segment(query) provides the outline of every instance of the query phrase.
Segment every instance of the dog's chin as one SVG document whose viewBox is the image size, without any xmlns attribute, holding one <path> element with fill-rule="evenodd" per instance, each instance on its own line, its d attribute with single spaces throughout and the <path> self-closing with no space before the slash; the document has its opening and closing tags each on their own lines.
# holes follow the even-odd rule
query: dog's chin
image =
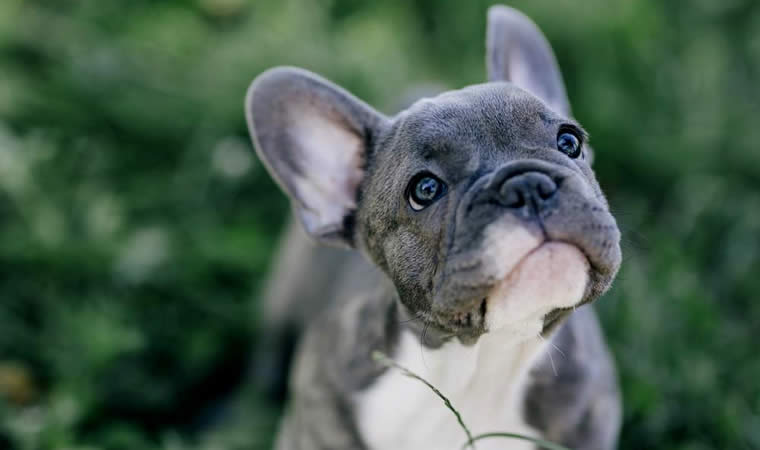
<svg viewBox="0 0 760 450">
<path fill-rule="evenodd" d="M 525 340 L 539 336 L 544 327 L 544 318 L 552 311 L 571 308 L 579 304 L 583 298 L 589 279 L 589 262 L 585 255 L 574 245 L 561 242 L 546 241 L 540 244 L 526 254 L 501 281 L 499 281 L 489 293 L 486 300 L 487 312 L 485 316 L 485 327 L 487 332 L 497 332 L 501 335 L 508 334 L 510 339 Z"/>
</svg>

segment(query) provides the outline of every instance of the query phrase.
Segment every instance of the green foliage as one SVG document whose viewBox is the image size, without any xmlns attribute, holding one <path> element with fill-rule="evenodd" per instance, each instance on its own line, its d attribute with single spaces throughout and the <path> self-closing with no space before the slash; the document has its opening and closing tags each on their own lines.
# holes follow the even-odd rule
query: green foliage
<svg viewBox="0 0 760 450">
<path fill-rule="evenodd" d="M 287 210 L 287 204 L 251 153 L 241 103 L 250 79 L 272 65 L 293 64 L 319 72 L 390 113 L 407 87 L 433 83 L 453 88 L 482 81 L 486 1 L 429 0 L 370 2 L 339 0 L 185 0 L 113 2 L 92 0 L 5 0 L 0 3 L 0 417 L 0 448 L 256 448 L 268 445 L 277 413 L 250 393 L 238 427 L 197 437 L 183 432 L 212 401 L 243 376 L 255 334 L 255 296 Z M 760 363 L 752 347 L 760 317 L 760 207 L 760 128 L 756 125 L 760 104 L 760 4 L 753 0 L 672 2 L 613 0 L 522 0 L 512 3 L 538 21 L 557 51 L 577 117 L 592 134 L 597 172 L 625 234 L 625 264 L 615 287 L 598 305 L 617 361 L 626 399 L 621 449 L 745 449 L 760 448 Z"/>
</svg>

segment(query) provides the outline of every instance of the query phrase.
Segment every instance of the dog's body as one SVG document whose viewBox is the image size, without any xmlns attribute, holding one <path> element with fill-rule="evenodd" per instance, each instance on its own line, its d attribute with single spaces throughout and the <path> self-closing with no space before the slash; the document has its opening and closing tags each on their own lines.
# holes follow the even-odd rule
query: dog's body
<svg viewBox="0 0 760 450">
<path fill-rule="evenodd" d="M 592 309 L 582 304 L 595 300 L 608 288 L 620 264 L 619 232 L 590 168 L 590 148 L 582 142 L 586 135 L 571 118 L 559 73 L 547 43 L 527 17 L 507 8 L 495 6 L 489 13 L 488 56 L 490 82 L 423 100 L 393 118 L 384 117 L 346 92 L 313 74 L 295 69 L 275 69 L 259 76 L 250 89 L 245 108 L 259 155 L 288 194 L 307 233 L 318 240 L 355 248 L 360 252 L 317 251 L 291 228 L 270 292 L 268 320 L 294 328 L 310 324 L 301 339 L 291 379 L 291 401 L 278 438 L 278 449 L 459 449 L 466 439 L 454 416 L 426 386 L 374 362 L 370 354 L 378 349 L 427 379 L 447 395 L 475 434 L 502 431 L 542 437 L 577 449 L 609 449 L 615 446 L 620 419 L 620 404 L 614 370 Z M 479 441 L 478 448 L 531 448 L 525 441 Z M 325 311 L 313 311 L 329 303 Z"/>
</svg>

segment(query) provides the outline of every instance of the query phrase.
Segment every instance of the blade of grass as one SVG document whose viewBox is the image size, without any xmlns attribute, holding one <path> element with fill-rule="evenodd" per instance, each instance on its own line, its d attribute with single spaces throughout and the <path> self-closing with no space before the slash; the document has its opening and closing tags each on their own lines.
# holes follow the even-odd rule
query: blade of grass
<svg viewBox="0 0 760 450">
<path fill-rule="evenodd" d="M 428 381 L 405 367 L 399 364 L 382 352 L 375 350 L 372 354 L 372 359 L 387 367 L 400 370 L 404 375 L 417 380 L 424 384 L 429 388 L 442 400 L 445 405 L 455 416 L 459 424 L 467 436 L 467 440 L 462 447 L 462 449 L 470 448 L 475 450 L 475 442 L 483 439 L 496 438 L 509 438 L 529 441 L 546 450 L 571 450 L 569 448 L 544 440 L 515 433 L 501 432 L 495 432 L 485 433 L 473 436 L 470 430 L 466 425 L 458 410 L 453 405 L 447 397 Z"/>
<path fill-rule="evenodd" d="M 467 442 L 464 446 L 475 449 L 473 436 L 471 432 L 464 422 L 460 414 L 452 404 L 448 398 L 444 395 L 434 386 L 426 380 L 408 369 L 400 365 L 383 353 L 379 351 L 374 351 L 372 354 L 372 358 L 376 361 L 386 366 L 395 368 L 401 371 L 404 375 L 417 380 L 423 383 L 427 386 L 440 398 L 441 398 L 447 408 L 452 411 L 461 427 L 464 431 L 467 437 Z"/>
<path fill-rule="evenodd" d="M 544 440 L 523 435 L 514 433 L 502 432 L 492 432 L 488 433 L 485 433 L 474 436 L 471 441 L 469 441 L 462 445 L 461 449 L 465 449 L 468 447 L 472 448 L 472 444 L 477 441 L 490 438 L 509 438 L 529 441 L 535 444 L 540 448 L 548 450 L 570 450 L 569 448 Z"/>
</svg>

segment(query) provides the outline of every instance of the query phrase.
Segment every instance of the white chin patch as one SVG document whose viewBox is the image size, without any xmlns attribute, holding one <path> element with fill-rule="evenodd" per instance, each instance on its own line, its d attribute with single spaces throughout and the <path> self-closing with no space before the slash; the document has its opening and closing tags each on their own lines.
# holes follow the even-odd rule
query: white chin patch
<svg viewBox="0 0 760 450">
<path fill-rule="evenodd" d="M 589 263 L 587 259 L 576 246 L 560 242 L 545 242 L 529 252 L 493 290 L 489 295 L 487 301 L 486 327 L 492 332 L 498 331 L 509 334 L 518 339 L 525 339 L 537 336 L 543 330 L 543 317 L 555 308 L 568 308 L 577 305 L 581 300 L 588 282 Z"/>
</svg>

